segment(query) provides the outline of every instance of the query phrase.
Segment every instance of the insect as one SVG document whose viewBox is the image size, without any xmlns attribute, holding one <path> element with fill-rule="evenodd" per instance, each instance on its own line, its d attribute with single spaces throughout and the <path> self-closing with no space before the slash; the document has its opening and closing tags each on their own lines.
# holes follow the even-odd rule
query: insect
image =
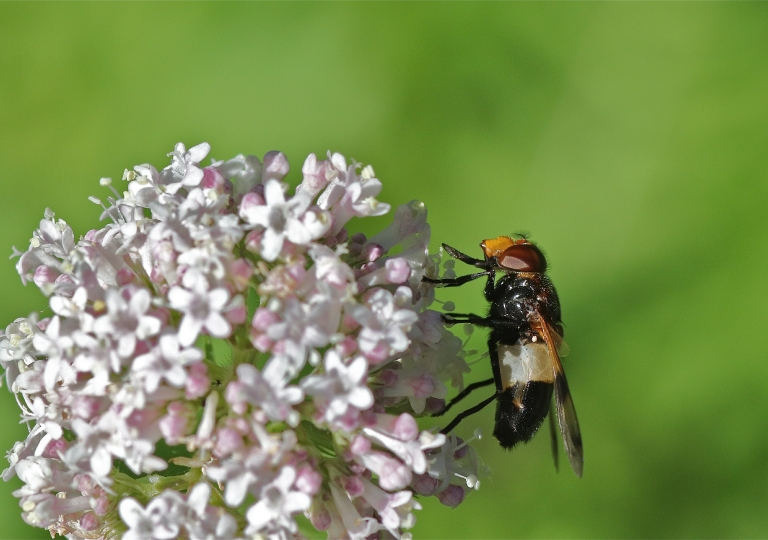
<svg viewBox="0 0 768 540">
<path fill-rule="evenodd" d="M 495 400 L 496 408 L 494 435 L 504 449 L 510 449 L 519 443 L 530 441 L 548 415 L 552 440 L 552 452 L 557 468 L 558 447 L 554 417 L 556 413 L 566 455 L 576 475 L 581 478 L 583 467 L 582 441 L 576 413 L 560 358 L 568 353 L 564 340 L 560 303 L 554 286 L 546 275 L 547 262 L 540 249 L 524 237 L 500 236 L 480 243 L 485 255 L 482 260 L 471 257 L 443 243 L 443 248 L 454 258 L 482 270 L 458 278 L 440 279 L 422 278 L 426 282 L 441 287 L 454 287 L 486 276 L 484 295 L 490 306 L 488 315 L 483 317 L 470 313 L 443 313 L 445 323 L 466 323 L 489 328 L 488 346 L 494 378 L 468 385 L 436 415 L 442 415 L 475 389 L 494 384 L 496 389 L 493 395 L 460 414 L 441 431 L 447 434 L 465 418 L 479 411 Z M 496 273 L 504 274 L 497 281 Z"/>
</svg>

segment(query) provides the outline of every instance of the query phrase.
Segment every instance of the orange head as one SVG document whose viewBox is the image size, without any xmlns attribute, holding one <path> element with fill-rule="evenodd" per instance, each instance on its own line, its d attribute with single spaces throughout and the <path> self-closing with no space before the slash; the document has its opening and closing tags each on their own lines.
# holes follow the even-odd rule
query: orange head
<svg viewBox="0 0 768 540">
<path fill-rule="evenodd" d="M 496 238 L 485 240 L 480 244 L 488 258 L 495 258 L 497 263 L 500 268 L 517 272 L 545 272 L 547 265 L 545 257 L 539 248 L 525 238 L 517 239 L 506 236 L 500 236 Z"/>
</svg>

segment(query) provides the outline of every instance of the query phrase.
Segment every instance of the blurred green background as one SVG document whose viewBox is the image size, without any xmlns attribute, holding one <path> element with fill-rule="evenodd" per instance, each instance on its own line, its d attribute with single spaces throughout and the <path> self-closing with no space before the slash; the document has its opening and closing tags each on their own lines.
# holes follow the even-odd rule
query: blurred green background
<svg viewBox="0 0 768 540">
<path fill-rule="evenodd" d="M 374 166 L 385 187 L 380 198 L 395 205 L 421 198 L 429 207 L 434 249 L 443 241 L 475 255 L 481 239 L 526 230 L 546 249 L 561 298 L 571 354 L 565 362 L 585 441 L 585 474 L 580 481 L 566 468 L 554 474 L 546 432 L 513 453 L 504 453 L 492 439 L 492 406 L 459 428 L 467 436 L 479 425 L 488 436 L 477 447 L 494 474 L 455 511 L 429 501 L 418 515 L 415 538 L 755 538 L 768 536 L 768 369 L 766 358 L 766 268 L 768 261 L 768 5 L 761 3 L 172 3 L 0 3 L 0 231 L 0 253 L 24 247 L 47 206 L 70 223 L 78 236 L 98 224 L 99 209 L 87 201 L 87 195 L 104 196 L 99 177 L 120 178 L 124 168 L 148 161 L 162 168 L 174 143 L 211 142 L 213 158 L 281 149 L 291 158 L 295 183 L 305 155 L 330 149 Z M 46 306 L 36 287 L 22 287 L 10 260 L 0 265 L 0 324 Z M 11 483 L 0 485 L 1 538 L 47 538 L 47 532 L 24 526 Z M 3 388 L 1 449 L 24 436 L 13 397 Z M 440 293 L 461 311 L 484 311 L 480 283 Z M 491 369 L 481 362 L 472 377 L 487 378 Z M 472 344 L 484 347 L 482 331 Z"/>
</svg>

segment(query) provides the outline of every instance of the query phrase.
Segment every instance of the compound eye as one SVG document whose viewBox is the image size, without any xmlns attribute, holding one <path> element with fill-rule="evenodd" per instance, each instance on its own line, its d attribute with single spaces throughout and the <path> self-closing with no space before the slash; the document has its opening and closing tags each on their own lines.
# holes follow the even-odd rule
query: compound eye
<svg viewBox="0 0 768 540">
<path fill-rule="evenodd" d="M 546 269 L 546 260 L 543 254 L 534 244 L 527 243 L 513 245 L 504 250 L 497 259 L 499 264 L 502 268 L 519 272 L 544 272 Z"/>
</svg>

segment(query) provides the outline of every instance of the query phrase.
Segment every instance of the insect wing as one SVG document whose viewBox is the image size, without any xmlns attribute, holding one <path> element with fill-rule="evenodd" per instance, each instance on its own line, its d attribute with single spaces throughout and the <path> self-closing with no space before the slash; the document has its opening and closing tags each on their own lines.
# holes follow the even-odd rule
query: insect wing
<svg viewBox="0 0 768 540">
<path fill-rule="evenodd" d="M 563 358 L 567 356 L 570 352 L 570 348 L 563 338 L 551 325 L 547 325 L 549 329 L 549 333 L 552 341 L 556 349 L 559 358 Z"/>
<path fill-rule="evenodd" d="M 559 472 L 559 441 L 557 435 L 557 428 L 555 424 L 555 418 L 556 412 L 553 403 L 550 403 L 549 420 L 550 439 L 552 456 L 556 472 Z"/>
<path fill-rule="evenodd" d="M 543 318 L 539 317 L 541 322 L 541 332 L 545 340 L 554 367 L 556 412 L 566 454 L 575 473 L 578 477 L 582 477 L 583 469 L 583 451 L 581 434 L 575 409 L 561 361 L 558 353 L 557 340 L 554 336 L 558 336 L 560 343 L 562 339 L 557 333 Z"/>
</svg>

